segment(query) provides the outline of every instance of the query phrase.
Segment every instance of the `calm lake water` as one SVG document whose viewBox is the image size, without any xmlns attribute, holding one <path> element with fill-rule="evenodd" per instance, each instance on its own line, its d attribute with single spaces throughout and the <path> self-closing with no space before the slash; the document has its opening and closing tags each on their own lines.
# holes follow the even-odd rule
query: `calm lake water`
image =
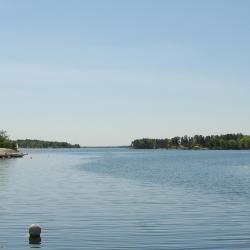
<svg viewBox="0 0 250 250">
<path fill-rule="evenodd" d="M 27 249 L 38 247 L 53 250 L 94 249 L 174 249 L 250 249 L 250 151 L 191 151 L 159 150 L 103 149 L 75 149 L 73 150 L 29 150 L 30 155 L 20 159 L 0 160 L 0 249 L 16 250 Z M 40 223 L 43 228 L 41 245 L 30 244 L 27 235 L 28 226 L 33 223 Z"/>
</svg>

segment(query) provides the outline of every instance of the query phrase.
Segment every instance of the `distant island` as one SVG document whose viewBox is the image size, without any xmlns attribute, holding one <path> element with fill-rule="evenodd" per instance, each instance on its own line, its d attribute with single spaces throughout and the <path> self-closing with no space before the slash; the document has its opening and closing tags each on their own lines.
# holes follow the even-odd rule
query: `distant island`
<svg viewBox="0 0 250 250">
<path fill-rule="evenodd" d="M 25 139 L 23 140 L 20 139 L 15 141 L 15 143 L 21 148 L 80 148 L 80 145 L 78 144 L 71 144 L 66 142 L 48 141 L 39 140 L 33 139 Z"/>
<path fill-rule="evenodd" d="M 3 130 L 0 130 L 0 148 L 10 149 L 17 150 L 17 147 L 24 148 L 80 148 L 80 145 L 78 144 L 71 144 L 67 142 L 48 141 L 33 139 L 25 139 L 11 140 L 7 134 L 7 132 Z"/>
<path fill-rule="evenodd" d="M 186 135 L 181 137 L 177 136 L 172 138 L 158 139 L 152 139 L 148 138 L 138 139 L 134 140 L 131 144 L 131 147 L 135 149 L 202 149 L 225 150 L 239 150 L 250 149 L 250 135 L 244 135 L 239 133 L 237 134 L 214 135 L 206 136 L 200 135 L 196 135 L 192 137 Z"/>
</svg>

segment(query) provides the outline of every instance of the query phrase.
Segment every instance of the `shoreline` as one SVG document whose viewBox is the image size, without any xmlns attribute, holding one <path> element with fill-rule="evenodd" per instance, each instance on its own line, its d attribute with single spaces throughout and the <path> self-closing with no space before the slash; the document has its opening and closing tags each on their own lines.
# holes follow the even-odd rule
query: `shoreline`
<svg viewBox="0 0 250 250">
<path fill-rule="evenodd" d="M 0 158 L 20 158 L 24 156 L 26 154 L 19 152 L 19 151 L 7 148 L 0 148 Z"/>
</svg>

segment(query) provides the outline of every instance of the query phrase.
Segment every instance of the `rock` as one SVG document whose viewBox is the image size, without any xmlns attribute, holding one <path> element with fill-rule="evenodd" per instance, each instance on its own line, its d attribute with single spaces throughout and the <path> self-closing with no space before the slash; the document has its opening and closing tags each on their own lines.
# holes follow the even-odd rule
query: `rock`
<svg viewBox="0 0 250 250">
<path fill-rule="evenodd" d="M 7 148 L 0 148 L 0 158 L 11 158 L 18 157 L 22 157 L 26 154 L 24 154 L 16 150 L 11 149 Z"/>
</svg>

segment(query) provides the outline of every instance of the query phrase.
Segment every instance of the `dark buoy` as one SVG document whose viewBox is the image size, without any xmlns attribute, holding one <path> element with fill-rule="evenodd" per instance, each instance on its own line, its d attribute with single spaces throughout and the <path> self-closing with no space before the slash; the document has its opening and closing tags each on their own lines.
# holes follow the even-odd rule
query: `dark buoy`
<svg viewBox="0 0 250 250">
<path fill-rule="evenodd" d="M 41 226 L 37 224 L 33 224 L 31 225 L 30 225 L 29 229 L 29 233 L 30 237 L 40 237 L 41 231 Z"/>
<path fill-rule="evenodd" d="M 29 231 L 29 243 L 32 244 L 41 244 L 41 236 L 40 238 L 41 232 L 41 226 L 37 224 L 32 224 L 31 226 L 30 224 Z"/>
</svg>

